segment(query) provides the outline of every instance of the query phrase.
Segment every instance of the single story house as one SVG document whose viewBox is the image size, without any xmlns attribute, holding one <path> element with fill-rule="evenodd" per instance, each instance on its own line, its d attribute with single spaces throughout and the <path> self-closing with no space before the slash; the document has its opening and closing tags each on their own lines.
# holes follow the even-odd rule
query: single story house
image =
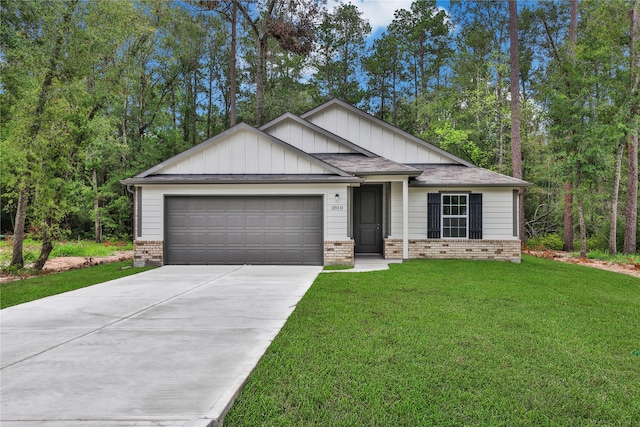
<svg viewBox="0 0 640 427">
<path fill-rule="evenodd" d="M 518 233 L 518 191 L 530 183 L 478 167 L 335 98 L 300 116 L 287 113 L 258 128 L 241 123 L 121 183 L 135 188 L 134 219 L 135 265 L 190 264 L 277 264 L 350 265 L 358 254 L 379 254 L 387 258 L 448 258 L 489 259 L 520 262 L 521 242 Z"/>
</svg>

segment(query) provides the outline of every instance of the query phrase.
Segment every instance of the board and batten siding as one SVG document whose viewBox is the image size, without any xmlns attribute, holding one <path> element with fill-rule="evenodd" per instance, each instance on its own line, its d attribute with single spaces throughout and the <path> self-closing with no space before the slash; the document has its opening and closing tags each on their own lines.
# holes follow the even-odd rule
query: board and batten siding
<svg viewBox="0 0 640 427">
<path fill-rule="evenodd" d="M 204 147 L 176 163 L 157 172 L 161 174 L 326 174 L 327 170 L 282 145 L 248 131 L 239 131 L 215 143 Z"/>
<path fill-rule="evenodd" d="M 483 215 L 482 216 L 483 240 L 508 240 L 517 239 L 513 234 L 513 205 L 512 188 L 480 188 L 476 187 L 451 189 L 443 188 L 421 188 L 409 187 L 409 238 L 422 239 L 427 239 L 427 198 L 429 193 L 465 191 L 482 194 Z M 400 192 L 394 191 L 392 185 L 392 212 L 401 208 L 401 187 Z M 392 237 L 401 238 L 401 221 L 392 219 Z"/>
<path fill-rule="evenodd" d="M 401 163 L 439 164 L 446 163 L 453 163 L 451 160 L 405 136 L 348 110 L 335 106 L 319 112 L 308 118 L 312 123 L 333 133 L 372 152 L 391 160 Z"/>
<path fill-rule="evenodd" d="M 135 240 L 154 241 L 164 241 L 164 197 L 177 195 L 184 196 L 240 196 L 244 195 L 259 196 L 286 196 L 290 195 L 323 196 L 323 220 L 324 240 L 349 240 L 347 229 L 348 221 L 347 184 L 261 184 L 245 185 L 241 184 L 229 185 L 148 185 L 142 186 L 142 235 Z M 339 194 L 339 200 L 336 204 L 335 194 Z"/>
<path fill-rule="evenodd" d="M 267 133 L 299 149 L 308 153 L 354 153 L 356 151 L 342 144 L 336 142 L 316 131 L 293 121 L 286 121 L 267 130 Z"/>
</svg>

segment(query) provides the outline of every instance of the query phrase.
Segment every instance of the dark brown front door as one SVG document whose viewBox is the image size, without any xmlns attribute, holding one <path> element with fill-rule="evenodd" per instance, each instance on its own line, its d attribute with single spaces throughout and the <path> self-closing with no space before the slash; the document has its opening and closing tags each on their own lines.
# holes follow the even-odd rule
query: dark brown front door
<svg viewBox="0 0 640 427">
<path fill-rule="evenodd" d="M 354 229 L 355 253 L 382 253 L 382 185 L 365 185 L 363 186 L 354 188 Z"/>
</svg>

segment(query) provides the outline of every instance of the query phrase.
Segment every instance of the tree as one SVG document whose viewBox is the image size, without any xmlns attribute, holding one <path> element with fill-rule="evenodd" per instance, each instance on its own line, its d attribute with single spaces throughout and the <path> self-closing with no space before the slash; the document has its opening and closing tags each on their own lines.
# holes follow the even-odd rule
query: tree
<svg viewBox="0 0 640 427">
<path fill-rule="evenodd" d="M 319 103 L 334 97 L 339 98 L 353 105 L 359 105 L 364 97 L 364 93 L 360 86 L 359 72 L 360 68 L 360 60 L 364 55 L 366 47 L 366 38 L 371 31 L 371 27 L 368 22 L 362 18 L 362 14 L 354 4 L 341 4 L 332 12 L 325 12 L 317 32 L 318 40 L 318 50 L 312 60 L 312 64 L 316 70 L 312 80 L 315 93 L 315 102 Z"/>
<path fill-rule="evenodd" d="M 255 96 L 256 111 L 255 116 L 256 125 L 262 125 L 264 118 L 263 102 L 265 91 L 265 69 L 269 37 L 275 38 L 281 47 L 287 51 L 301 55 L 308 55 L 312 50 L 315 39 L 313 19 L 318 12 L 318 2 L 311 0 L 267 0 L 264 4 L 260 3 L 255 4 L 242 2 L 241 0 L 233 0 L 238 10 L 244 17 L 247 24 L 254 35 L 257 47 L 257 60 L 255 66 L 255 81 L 256 87 Z"/>
<path fill-rule="evenodd" d="M 20 160 L 15 157 L 11 163 L 14 167 L 14 172 L 17 177 L 19 196 L 14 232 L 13 254 L 10 266 L 21 268 L 24 263 L 22 251 L 27 208 L 31 187 L 31 182 L 35 181 L 34 177 L 33 160 L 38 154 L 37 144 L 43 124 L 43 114 L 49 100 L 62 59 L 66 32 L 70 30 L 72 17 L 78 4 L 78 0 L 65 3 L 57 2 L 52 5 L 52 10 L 59 13 L 59 21 L 50 23 L 45 20 L 35 20 L 27 23 L 40 28 L 44 33 L 52 32 L 43 37 L 36 32 L 22 31 L 22 25 L 28 22 L 20 21 L 22 9 L 29 17 L 33 11 L 43 12 L 32 2 L 16 5 L 9 20 L 12 25 L 11 32 L 13 37 L 20 39 L 22 34 L 33 35 L 35 40 L 22 40 L 16 44 L 10 37 L 2 40 L 14 42 L 7 53 L 8 62 L 17 69 L 20 55 L 36 53 L 31 50 L 38 47 L 38 41 L 54 40 L 48 51 L 37 49 L 48 59 L 42 70 L 43 76 L 37 94 L 32 91 L 28 100 L 26 95 L 20 108 L 12 111 L 13 123 L 8 126 L 7 145 L 19 147 L 15 152 L 20 154 Z M 40 78 L 23 69 L 27 76 L 33 76 L 32 81 L 23 80 L 23 84 L 34 84 Z M 19 111 L 31 112 L 24 118 Z M 25 96 L 27 90 L 25 86 L 22 92 Z M 16 52 L 10 49 L 17 48 Z M 19 90 L 17 86 L 14 90 Z"/>
<path fill-rule="evenodd" d="M 523 179 L 521 148 L 520 127 L 520 115 L 519 70 L 518 47 L 517 0 L 510 0 L 509 5 L 510 50 L 511 70 L 510 78 L 511 110 L 511 146 L 512 166 L 513 176 L 519 179 Z M 525 241 L 524 193 L 523 189 L 519 189 L 518 193 L 519 219 L 519 234 L 521 241 Z"/>
<path fill-rule="evenodd" d="M 405 77 L 404 66 L 402 60 L 398 39 L 393 34 L 383 34 L 380 38 L 375 40 L 370 55 L 363 59 L 363 68 L 368 77 L 367 84 L 367 98 L 370 110 L 378 117 L 383 120 L 388 120 L 396 126 L 398 125 L 398 105 L 402 92 L 401 83 Z M 391 113 L 391 118 L 387 117 Z"/>
<path fill-rule="evenodd" d="M 624 253 L 631 254 L 637 251 L 636 239 L 637 227 L 638 195 L 638 137 L 640 125 L 640 102 L 639 98 L 640 74 L 640 4 L 639 0 L 634 0 L 630 12 L 630 60 L 631 78 L 630 99 L 628 110 L 630 117 L 627 151 L 628 155 L 628 166 L 627 199 L 625 209 L 626 220 L 625 224 Z"/>
<path fill-rule="evenodd" d="M 574 243 L 573 218 L 573 185 L 570 181 L 566 181 L 564 187 L 565 194 L 564 199 L 564 210 L 563 233 L 563 250 L 568 251 L 573 250 Z M 571 10 L 569 30 L 569 46 L 572 56 L 575 48 L 577 33 L 578 0 L 571 0 Z"/>
<path fill-rule="evenodd" d="M 405 61 L 407 74 L 411 77 L 411 85 L 413 89 L 413 98 L 416 104 L 421 97 L 426 97 L 429 90 L 438 90 L 442 82 L 442 71 L 445 64 L 452 54 L 451 43 L 451 26 L 448 15 L 444 9 L 436 7 L 436 0 L 418 0 L 412 3 L 409 10 L 403 9 L 396 11 L 393 22 L 389 26 L 390 34 L 393 34 L 398 41 Z"/>
</svg>

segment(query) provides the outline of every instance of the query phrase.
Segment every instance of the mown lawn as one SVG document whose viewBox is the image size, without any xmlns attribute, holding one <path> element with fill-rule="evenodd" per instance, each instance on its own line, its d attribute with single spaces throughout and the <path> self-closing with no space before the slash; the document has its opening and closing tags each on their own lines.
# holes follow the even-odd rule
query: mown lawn
<svg viewBox="0 0 640 427">
<path fill-rule="evenodd" d="M 22 280 L 4 283 L 0 284 L 0 308 L 4 308 L 30 301 L 100 283 L 118 278 L 127 276 L 150 269 L 149 267 L 143 268 L 132 268 L 132 260 L 106 264 L 58 273 L 45 275 Z"/>
<path fill-rule="evenodd" d="M 321 274 L 271 345 L 225 419 L 224 426 L 312 426 L 453 426 L 470 425 L 493 426 L 579 426 L 592 425 L 625 426 L 637 425 L 640 418 L 640 279 L 619 274 L 526 256 L 520 265 L 495 262 L 446 261 L 424 260 L 392 265 L 389 271 L 347 274 Z"/>
</svg>

